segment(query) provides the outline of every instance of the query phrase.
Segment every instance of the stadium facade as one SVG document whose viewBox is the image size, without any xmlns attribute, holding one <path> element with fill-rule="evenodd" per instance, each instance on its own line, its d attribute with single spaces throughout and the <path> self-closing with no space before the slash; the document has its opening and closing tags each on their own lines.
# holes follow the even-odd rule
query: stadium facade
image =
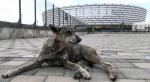
<svg viewBox="0 0 150 82">
<path fill-rule="evenodd" d="M 94 26 L 98 28 L 105 27 L 110 27 L 114 25 L 119 25 L 123 24 L 125 25 L 132 26 L 133 23 L 138 22 L 144 22 L 146 18 L 147 10 L 141 7 L 129 5 L 117 4 L 94 4 L 92 5 L 81 5 L 65 7 L 60 8 L 56 8 L 54 12 L 55 17 L 54 18 L 54 25 L 59 26 L 68 25 L 66 24 L 77 25 L 85 25 Z M 53 24 L 53 12 L 52 10 L 48 10 L 47 12 L 48 14 L 47 19 L 48 19 L 47 23 L 49 24 Z M 43 23 L 45 23 L 45 12 L 42 13 L 43 19 Z M 68 20 L 66 20 L 66 12 L 68 16 L 67 15 Z M 65 14 L 63 12 L 64 10 Z"/>
</svg>

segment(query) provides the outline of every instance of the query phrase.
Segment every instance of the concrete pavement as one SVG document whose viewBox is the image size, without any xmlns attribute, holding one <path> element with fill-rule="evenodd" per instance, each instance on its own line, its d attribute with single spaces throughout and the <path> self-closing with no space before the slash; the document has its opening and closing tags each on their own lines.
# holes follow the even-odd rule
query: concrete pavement
<svg viewBox="0 0 150 82">
<path fill-rule="evenodd" d="M 150 82 L 150 34 L 86 34 L 82 35 L 79 35 L 83 38 L 81 44 L 84 44 L 92 47 L 96 49 L 98 53 L 103 59 L 103 61 L 108 62 L 112 64 L 116 73 L 118 74 L 118 78 L 120 78 L 115 82 Z M 15 68 L 18 66 L 35 59 L 38 55 L 42 47 L 43 43 L 47 38 L 30 38 L 26 39 L 22 39 L 2 40 L 0 42 L 0 75 L 1 75 L 8 70 Z M 92 79 L 88 81 L 89 80 L 82 80 L 84 79 L 76 80 L 72 79 L 73 73 L 71 71 L 62 67 L 47 67 L 39 68 L 23 73 L 20 75 L 6 79 L 4 79 L 0 77 L 0 82 L 111 82 L 108 78 L 106 73 L 104 71 L 101 66 L 95 65 L 91 70 L 90 72 L 92 76 Z"/>
</svg>

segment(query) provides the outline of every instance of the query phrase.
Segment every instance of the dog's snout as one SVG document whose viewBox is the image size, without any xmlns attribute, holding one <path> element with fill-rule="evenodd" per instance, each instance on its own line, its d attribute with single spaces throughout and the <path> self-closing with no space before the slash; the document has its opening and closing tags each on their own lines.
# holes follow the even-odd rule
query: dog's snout
<svg viewBox="0 0 150 82">
<path fill-rule="evenodd" d="M 79 36 L 78 38 L 78 43 L 82 40 Z"/>
<path fill-rule="evenodd" d="M 76 34 L 77 42 L 78 44 L 82 39 L 78 36 Z"/>
</svg>

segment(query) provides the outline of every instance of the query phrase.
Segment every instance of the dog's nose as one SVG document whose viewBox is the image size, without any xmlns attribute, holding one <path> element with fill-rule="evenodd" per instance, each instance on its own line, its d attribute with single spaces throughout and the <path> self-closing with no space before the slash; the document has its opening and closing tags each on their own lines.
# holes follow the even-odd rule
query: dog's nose
<svg viewBox="0 0 150 82">
<path fill-rule="evenodd" d="M 78 38 L 78 43 L 82 40 L 79 36 Z"/>
<path fill-rule="evenodd" d="M 78 43 L 82 40 L 79 36 L 75 34 L 76 38 L 76 43 Z"/>
</svg>

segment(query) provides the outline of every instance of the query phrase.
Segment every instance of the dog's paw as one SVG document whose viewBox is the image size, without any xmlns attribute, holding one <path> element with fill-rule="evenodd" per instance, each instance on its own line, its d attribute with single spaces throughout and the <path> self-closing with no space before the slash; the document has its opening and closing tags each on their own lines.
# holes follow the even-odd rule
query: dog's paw
<svg viewBox="0 0 150 82">
<path fill-rule="evenodd" d="M 89 72 L 84 69 L 83 69 L 80 71 L 83 78 L 89 80 L 91 79 L 91 76 Z"/>
<path fill-rule="evenodd" d="M 14 70 L 11 70 L 7 72 L 2 75 L 3 78 L 8 78 L 12 76 L 13 76 Z"/>
<path fill-rule="evenodd" d="M 80 79 L 82 77 L 80 72 L 78 71 L 79 72 L 75 72 L 74 77 L 74 79 Z"/>
<path fill-rule="evenodd" d="M 118 76 L 114 73 L 113 73 L 109 75 L 109 77 L 112 81 L 116 81 L 117 77 Z"/>
<path fill-rule="evenodd" d="M 6 73 L 4 74 L 0 77 L 6 78 L 10 77 L 8 76 L 10 75 Z"/>
</svg>

